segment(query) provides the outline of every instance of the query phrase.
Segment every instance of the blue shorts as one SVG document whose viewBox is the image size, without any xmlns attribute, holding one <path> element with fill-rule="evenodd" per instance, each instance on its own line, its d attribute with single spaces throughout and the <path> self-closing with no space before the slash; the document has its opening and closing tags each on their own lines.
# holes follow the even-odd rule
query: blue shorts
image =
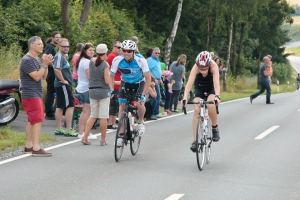
<svg viewBox="0 0 300 200">
<path fill-rule="evenodd" d="M 82 93 L 78 93 L 80 97 L 79 100 L 81 103 L 82 104 L 90 104 L 89 93 L 89 91 Z"/>
</svg>

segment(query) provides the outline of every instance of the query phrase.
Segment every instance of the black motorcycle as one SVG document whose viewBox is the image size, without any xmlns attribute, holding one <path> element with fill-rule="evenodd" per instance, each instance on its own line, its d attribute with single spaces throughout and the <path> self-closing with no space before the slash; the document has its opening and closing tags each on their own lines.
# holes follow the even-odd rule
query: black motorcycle
<svg viewBox="0 0 300 200">
<path fill-rule="evenodd" d="M 20 89 L 20 85 L 19 81 L 13 80 L 0 80 L 0 126 L 3 126 L 8 124 L 15 120 L 19 113 L 19 104 L 15 97 L 10 94 L 14 93 L 17 93 L 19 97 L 20 101 L 21 99 Z"/>
</svg>

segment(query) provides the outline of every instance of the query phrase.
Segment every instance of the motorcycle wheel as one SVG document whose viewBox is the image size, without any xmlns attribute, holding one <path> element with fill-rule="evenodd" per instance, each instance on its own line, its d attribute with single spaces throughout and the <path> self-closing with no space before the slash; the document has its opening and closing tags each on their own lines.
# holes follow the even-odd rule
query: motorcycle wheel
<svg viewBox="0 0 300 200">
<path fill-rule="evenodd" d="M 16 101 L 12 104 L 5 106 L 1 108 L 0 109 L 0 126 L 4 126 L 10 123 L 15 120 L 18 115 L 19 111 L 19 104 L 17 100 L 14 100 Z"/>
</svg>

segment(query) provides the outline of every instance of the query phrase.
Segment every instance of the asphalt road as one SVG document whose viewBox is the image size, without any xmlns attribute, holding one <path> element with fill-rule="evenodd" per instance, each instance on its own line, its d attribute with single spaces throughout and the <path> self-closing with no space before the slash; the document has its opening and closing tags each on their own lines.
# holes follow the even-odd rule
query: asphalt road
<svg viewBox="0 0 300 200">
<path fill-rule="evenodd" d="M 33 157 L 26 155 L 0 161 L 0 199 L 6 200 L 23 199 L 41 199 L 46 200 L 67 199 L 144 200 L 195 200 L 202 199 L 217 200 L 280 200 L 284 199 L 293 200 L 300 200 L 300 165 L 299 152 L 300 154 L 298 124 L 300 120 L 300 92 L 296 91 L 290 93 L 278 94 L 272 94 L 271 99 L 276 104 L 272 105 L 265 104 L 265 95 L 261 95 L 250 104 L 249 98 L 223 103 L 220 106 L 219 124 L 221 138 L 219 142 L 213 144 L 210 164 L 204 166 L 203 171 L 198 171 L 195 154 L 190 151 L 189 146 L 192 141 L 191 112 L 187 115 L 179 114 L 159 120 L 146 123 L 146 132 L 142 139 L 140 150 L 136 156 L 131 156 L 129 146 L 126 146 L 120 162 L 116 163 L 114 159 L 114 131 L 109 132 L 107 137 L 109 144 L 105 146 L 99 146 L 99 140 L 92 140 L 92 145 L 86 146 L 81 144 L 79 140 L 67 137 L 59 136 L 59 145 L 49 148 L 53 153 L 53 157 L 43 158 Z M 55 126 L 55 121 L 45 121 L 43 132 L 53 133 Z M 13 128 L 19 127 L 24 130 L 26 119 L 22 122 L 23 117 L 19 116 Z M 95 129 L 92 133 L 98 133 Z"/>
</svg>

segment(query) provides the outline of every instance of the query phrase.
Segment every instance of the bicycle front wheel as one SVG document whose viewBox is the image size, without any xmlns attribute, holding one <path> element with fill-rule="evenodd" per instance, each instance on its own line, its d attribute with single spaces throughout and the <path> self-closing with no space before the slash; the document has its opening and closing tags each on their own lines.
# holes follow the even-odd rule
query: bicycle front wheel
<svg viewBox="0 0 300 200">
<path fill-rule="evenodd" d="M 212 137 L 212 123 L 210 119 L 208 121 L 207 135 L 207 139 L 205 147 L 206 149 L 205 153 L 206 155 L 206 163 L 208 164 L 210 160 L 211 151 Z"/>
<path fill-rule="evenodd" d="M 141 140 L 141 138 L 136 130 L 135 129 L 132 133 L 132 139 L 130 141 L 130 145 L 131 153 L 132 155 L 136 155 L 137 151 L 138 152 Z"/>
<path fill-rule="evenodd" d="M 196 143 L 197 150 L 196 151 L 197 164 L 200 171 L 202 170 L 204 165 L 205 159 L 205 144 L 203 130 L 203 121 L 199 118 L 197 126 Z"/>
<path fill-rule="evenodd" d="M 125 144 L 125 137 L 127 133 L 127 124 L 128 119 L 125 115 L 125 113 L 122 113 L 120 118 L 119 119 L 118 126 L 115 139 L 114 150 L 115 161 L 118 162 L 121 158 Z"/>
</svg>

